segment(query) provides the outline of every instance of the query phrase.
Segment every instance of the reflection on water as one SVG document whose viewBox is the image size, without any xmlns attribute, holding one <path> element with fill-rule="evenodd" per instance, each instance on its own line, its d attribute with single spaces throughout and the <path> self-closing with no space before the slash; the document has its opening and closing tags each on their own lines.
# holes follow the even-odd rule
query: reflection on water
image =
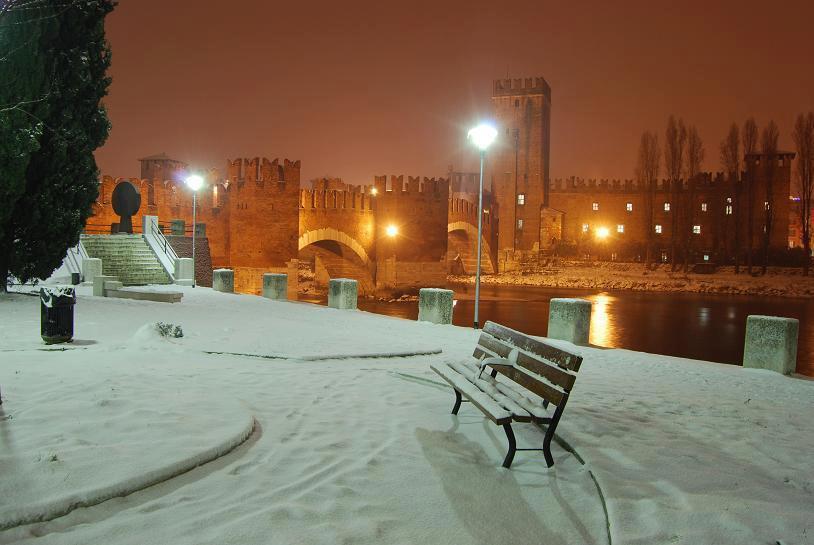
<svg viewBox="0 0 814 545">
<path fill-rule="evenodd" d="M 676 293 L 611 292 L 587 290 L 485 285 L 481 288 L 480 322 L 491 320 L 533 335 L 545 336 L 547 332 L 548 306 L 550 299 L 556 297 L 581 297 L 593 302 L 590 340 L 591 344 L 740 365 L 742 360 L 746 317 L 751 314 L 759 314 L 792 317 L 800 321 L 797 371 L 814 377 L 814 300 L 801 298 L 778 298 Z M 469 285 L 452 285 L 457 301 L 453 318 L 455 325 L 472 326 L 474 310 L 474 288 Z M 389 303 L 360 299 L 360 309 L 408 319 L 417 319 L 417 302 Z"/>
<path fill-rule="evenodd" d="M 602 293 L 592 296 L 586 298 L 593 302 L 592 309 L 589 343 L 601 346 L 613 346 L 612 334 L 614 330 L 614 324 L 612 316 L 608 313 L 608 307 L 614 298 L 605 293 Z"/>
</svg>

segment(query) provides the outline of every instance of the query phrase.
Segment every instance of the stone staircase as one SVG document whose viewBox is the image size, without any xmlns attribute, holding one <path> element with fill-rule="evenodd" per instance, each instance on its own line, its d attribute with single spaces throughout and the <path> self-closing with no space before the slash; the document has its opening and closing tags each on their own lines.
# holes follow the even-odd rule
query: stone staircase
<svg viewBox="0 0 814 545">
<path fill-rule="evenodd" d="M 89 256 L 102 259 L 103 274 L 114 276 L 125 285 L 172 284 L 171 279 L 141 235 L 133 235 L 118 234 L 114 235 L 82 235 L 81 241 Z"/>
</svg>

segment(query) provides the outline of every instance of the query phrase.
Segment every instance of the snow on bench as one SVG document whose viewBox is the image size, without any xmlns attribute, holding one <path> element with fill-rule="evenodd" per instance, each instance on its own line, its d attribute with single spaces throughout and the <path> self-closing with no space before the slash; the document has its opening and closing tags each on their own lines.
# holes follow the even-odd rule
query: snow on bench
<svg viewBox="0 0 814 545">
<path fill-rule="evenodd" d="M 456 399 L 451 413 L 456 415 L 463 401 L 469 401 L 496 424 L 503 426 L 509 442 L 509 448 L 502 466 L 510 468 L 516 450 L 539 450 L 543 452 L 549 468 L 554 464 L 550 451 L 550 443 L 563 412 L 582 360 L 580 356 L 552 346 L 499 324 L 487 322 L 473 354 L 477 362 L 462 362 L 430 367 L 454 388 Z M 533 422 L 547 425 L 542 449 L 517 449 L 511 422 Z M 551 415 L 548 409 L 549 404 L 556 407 Z M 492 371 L 485 373 L 487 367 Z"/>
</svg>

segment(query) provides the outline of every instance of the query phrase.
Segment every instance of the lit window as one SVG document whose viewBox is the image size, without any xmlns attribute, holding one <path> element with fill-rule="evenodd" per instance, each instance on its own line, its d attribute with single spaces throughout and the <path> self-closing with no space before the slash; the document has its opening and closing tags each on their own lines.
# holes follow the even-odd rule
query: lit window
<svg viewBox="0 0 814 545">
<path fill-rule="evenodd" d="M 594 211 L 598 211 L 599 209 L 599 203 L 597 202 L 593 202 L 592 205 L 592 210 Z"/>
<path fill-rule="evenodd" d="M 631 202 L 627 202 L 626 205 L 626 211 L 628 212 L 632 212 L 633 210 L 633 203 Z"/>
<path fill-rule="evenodd" d="M 725 214 L 728 215 L 732 215 L 733 211 L 733 208 L 731 204 L 727 204 L 725 208 Z"/>
<path fill-rule="evenodd" d="M 582 231 L 583 233 L 587 233 L 589 230 L 589 224 L 585 223 L 587 224 L 582 224 Z"/>
<path fill-rule="evenodd" d="M 732 199 L 731 197 L 727 197 L 726 200 L 727 203 L 732 203 Z"/>
<path fill-rule="evenodd" d="M 522 230 L 523 228 L 523 219 L 518 219 L 517 222 L 517 228 L 518 230 Z"/>
<path fill-rule="evenodd" d="M 703 212 L 707 212 L 708 206 L 709 205 L 705 202 L 703 203 L 701 203 L 701 211 Z"/>
<path fill-rule="evenodd" d="M 663 262 L 667 262 L 667 260 L 668 256 L 666 251 L 662 251 L 661 254 L 661 261 Z"/>
<path fill-rule="evenodd" d="M 701 232 L 701 226 L 699 225 L 693 225 L 692 232 L 695 234 L 700 234 Z"/>
<path fill-rule="evenodd" d="M 617 232 L 620 233 L 624 233 L 624 225 L 622 224 L 618 224 L 617 227 Z"/>
<path fill-rule="evenodd" d="M 670 204 L 669 202 L 665 202 L 663 208 L 665 212 L 669 212 L 670 210 Z"/>
<path fill-rule="evenodd" d="M 662 232 L 662 225 L 660 224 L 656 224 L 655 227 L 655 233 L 657 234 L 661 234 Z"/>
<path fill-rule="evenodd" d="M 518 194 L 517 197 L 517 204 L 520 205 L 524 205 L 525 203 L 525 195 L 523 194 Z"/>
<path fill-rule="evenodd" d="M 703 258 L 705 262 L 708 262 L 709 260 L 709 256 L 708 254 L 704 254 Z"/>
<path fill-rule="evenodd" d="M 764 210 L 769 210 L 770 206 L 769 202 L 768 201 L 764 201 Z"/>
</svg>

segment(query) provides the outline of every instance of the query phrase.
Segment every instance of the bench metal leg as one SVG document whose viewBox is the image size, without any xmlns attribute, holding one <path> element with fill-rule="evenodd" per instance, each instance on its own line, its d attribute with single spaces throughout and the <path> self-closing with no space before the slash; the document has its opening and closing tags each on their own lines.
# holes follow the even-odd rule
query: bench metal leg
<svg viewBox="0 0 814 545">
<path fill-rule="evenodd" d="M 462 399 L 461 393 L 456 389 L 454 390 L 456 398 L 454 405 L 450 414 L 457 415 L 459 409 L 461 405 Z"/>
<path fill-rule="evenodd" d="M 504 468 L 510 468 L 516 451 L 516 442 L 514 434 L 510 424 L 504 424 L 503 427 L 507 437 L 509 445 L 508 446 L 508 451 L 504 460 L 503 465 Z"/>
<path fill-rule="evenodd" d="M 553 416 L 551 417 L 551 421 L 548 425 L 546 431 L 543 444 L 543 453 L 548 467 L 552 467 L 554 464 L 553 457 L 550 450 L 551 439 L 552 440 L 558 423 L 564 409 L 564 403 L 557 406 Z"/>
</svg>

